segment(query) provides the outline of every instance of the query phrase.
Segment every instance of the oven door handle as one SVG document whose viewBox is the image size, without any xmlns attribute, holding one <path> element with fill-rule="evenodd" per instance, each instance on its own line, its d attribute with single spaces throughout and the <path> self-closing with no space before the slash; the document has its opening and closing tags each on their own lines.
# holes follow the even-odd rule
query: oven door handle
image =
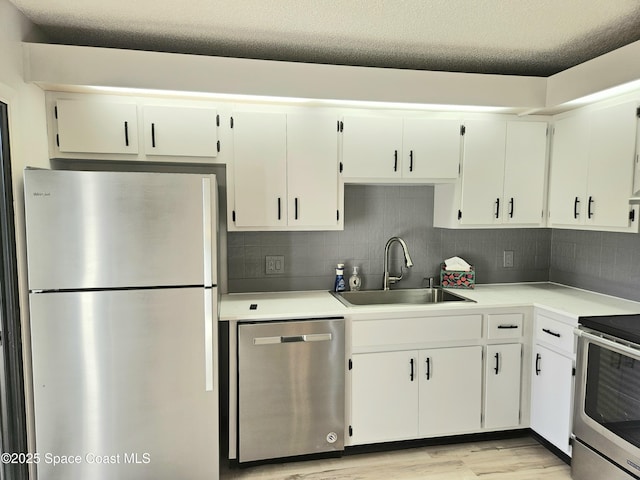
<svg viewBox="0 0 640 480">
<path fill-rule="evenodd" d="M 640 350 L 602 337 L 578 328 L 574 330 L 577 337 L 582 337 L 594 344 L 607 349 L 635 359 L 640 360 Z"/>
</svg>

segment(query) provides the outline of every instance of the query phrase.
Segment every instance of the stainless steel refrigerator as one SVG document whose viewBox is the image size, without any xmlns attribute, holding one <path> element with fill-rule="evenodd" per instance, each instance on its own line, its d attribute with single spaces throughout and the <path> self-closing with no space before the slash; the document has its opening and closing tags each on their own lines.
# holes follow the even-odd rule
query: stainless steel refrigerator
<svg viewBox="0 0 640 480">
<path fill-rule="evenodd" d="M 37 467 L 40 480 L 218 479 L 217 293 L 217 190 L 215 176 L 190 174 L 98 172 L 26 169 L 24 174 L 36 446 L 39 459 Z"/>
</svg>

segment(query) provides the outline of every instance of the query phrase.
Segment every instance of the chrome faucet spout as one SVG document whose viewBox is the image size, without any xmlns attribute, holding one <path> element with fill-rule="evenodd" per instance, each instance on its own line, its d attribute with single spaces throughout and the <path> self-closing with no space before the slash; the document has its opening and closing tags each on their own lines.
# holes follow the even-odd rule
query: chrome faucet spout
<svg viewBox="0 0 640 480">
<path fill-rule="evenodd" d="M 402 267 L 401 267 L 399 276 L 391 276 L 389 272 L 389 252 L 390 248 L 393 243 L 399 243 L 402 248 L 406 267 L 411 269 L 413 263 L 409 253 L 408 248 L 405 242 L 402 238 L 393 236 L 386 242 L 384 253 L 384 267 L 383 290 L 388 290 L 390 285 L 398 282 L 402 279 L 404 274 Z"/>
</svg>

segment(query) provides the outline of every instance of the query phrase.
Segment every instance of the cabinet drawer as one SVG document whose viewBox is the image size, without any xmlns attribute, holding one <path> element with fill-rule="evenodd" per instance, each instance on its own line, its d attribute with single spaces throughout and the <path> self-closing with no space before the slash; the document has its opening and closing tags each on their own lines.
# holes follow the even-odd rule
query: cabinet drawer
<svg viewBox="0 0 640 480">
<path fill-rule="evenodd" d="M 574 327 L 546 316 L 538 314 L 536 321 L 535 340 L 558 348 L 570 354 L 574 353 Z"/>
<path fill-rule="evenodd" d="M 521 313 L 515 313 L 511 314 L 491 314 L 487 316 L 488 320 L 488 339 L 496 339 L 519 338 L 522 336 L 524 315 Z"/>
<path fill-rule="evenodd" d="M 482 315 L 441 316 L 435 317 L 420 317 L 416 318 L 354 321 L 352 329 L 352 340 L 355 347 L 428 343 L 467 340 L 479 340 L 482 335 Z"/>
</svg>

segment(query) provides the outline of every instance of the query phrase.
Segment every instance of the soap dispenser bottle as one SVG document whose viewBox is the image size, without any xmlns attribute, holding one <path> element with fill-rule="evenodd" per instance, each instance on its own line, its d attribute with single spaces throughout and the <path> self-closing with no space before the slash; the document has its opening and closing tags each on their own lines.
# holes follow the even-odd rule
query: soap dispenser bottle
<svg viewBox="0 0 640 480">
<path fill-rule="evenodd" d="M 351 292 L 352 291 L 359 291 L 361 287 L 361 279 L 358 273 L 358 268 L 359 267 L 355 266 L 353 268 L 353 272 L 349 280 L 349 284 Z"/>
<path fill-rule="evenodd" d="M 341 292 L 346 290 L 346 287 L 344 277 L 344 264 L 338 264 L 336 270 L 336 275 L 334 289 L 335 292 Z"/>
</svg>

